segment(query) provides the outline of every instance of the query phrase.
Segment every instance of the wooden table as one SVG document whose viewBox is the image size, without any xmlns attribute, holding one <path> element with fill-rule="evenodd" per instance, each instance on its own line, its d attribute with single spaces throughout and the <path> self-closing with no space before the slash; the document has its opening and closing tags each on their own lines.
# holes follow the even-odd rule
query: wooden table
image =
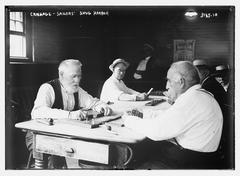
<svg viewBox="0 0 240 176">
<path fill-rule="evenodd" d="M 130 101 L 116 101 L 112 104 L 109 106 L 113 109 L 114 113 L 122 113 L 127 110 L 129 110 L 135 108 L 139 110 L 146 109 L 150 109 L 157 110 L 161 109 L 162 110 L 166 109 L 170 107 L 170 104 L 166 102 L 159 104 L 155 106 L 145 106 L 146 103 L 154 99 L 166 99 L 166 97 L 162 96 L 149 96 L 149 100 L 145 101 L 134 101 L 136 102 Z"/>
<path fill-rule="evenodd" d="M 35 167 L 41 169 L 47 166 L 44 162 L 44 155 L 48 154 L 60 156 L 98 163 L 109 166 L 113 168 L 125 168 L 130 161 L 133 154 L 131 148 L 131 146 L 135 145 L 144 140 L 146 137 L 127 128 L 120 125 L 123 124 L 122 118 L 108 123 L 111 127 L 111 131 L 107 130 L 103 125 L 94 129 L 82 127 L 79 122 L 75 123 L 72 121 L 64 119 L 66 120 L 55 120 L 54 125 L 50 126 L 40 123 L 35 120 L 27 121 L 15 124 L 15 127 L 26 130 L 29 130 L 33 132 L 33 156 L 35 159 Z M 114 113 L 123 113 L 123 111 L 133 108 L 145 108 L 164 109 L 170 106 L 166 103 L 163 103 L 154 107 L 149 107 L 143 106 L 149 101 L 133 102 L 122 102 L 118 101 L 111 105 Z"/>
</svg>

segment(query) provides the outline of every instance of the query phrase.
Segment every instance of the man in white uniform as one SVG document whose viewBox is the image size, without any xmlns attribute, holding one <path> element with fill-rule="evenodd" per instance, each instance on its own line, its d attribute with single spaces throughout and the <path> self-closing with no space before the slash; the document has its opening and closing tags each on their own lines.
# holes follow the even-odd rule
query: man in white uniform
<svg viewBox="0 0 240 176">
<path fill-rule="evenodd" d="M 133 116 L 125 115 L 125 126 L 143 134 L 154 141 L 163 141 L 157 149 L 158 154 L 154 153 L 157 158 L 163 162 L 166 162 L 169 167 L 176 168 L 211 168 L 210 163 L 218 157 L 216 152 L 218 148 L 222 132 L 223 118 L 219 105 L 212 95 L 212 94 L 201 88 L 199 75 L 195 67 L 189 61 L 178 61 L 180 62 L 173 63 L 167 73 L 167 83 L 166 87 L 168 96 L 175 102 L 170 108 L 164 111 L 152 111 L 154 110 L 143 111 L 143 119 Z"/>
<path fill-rule="evenodd" d="M 124 60 L 119 58 L 119 59 L 114 60 L 112 64 L 109 67 L 109 68 L 113 73 L 111 77 L 106 80 L 103 86 L 101 94 L 100 99 L 105 102 L 120 100 L 125 101 L 139 101 L 147 99 L 147 97 L 146 93 L 141 93 L 127 87 L 123 81 L 122 78 L 123 80 L 127 67 L 128 69 L 129 63 Z"/>
</svg>

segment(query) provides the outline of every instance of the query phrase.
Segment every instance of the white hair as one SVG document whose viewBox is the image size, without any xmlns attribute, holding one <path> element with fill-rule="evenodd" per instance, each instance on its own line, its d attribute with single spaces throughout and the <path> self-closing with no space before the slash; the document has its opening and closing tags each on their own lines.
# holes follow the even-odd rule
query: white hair
<svg viewBox="0 0 240 176">
<path fill-rule="evenodd" d="M 60 63 L 58 68 L 59 74 L 64 72 L 68 66 L 72 65 L 76 65 L 80 66 L 81 69 L 82 64 L 79 60 L 73 59 L 66 59 L 68 60 L 64 60 Z"/>
</svg>

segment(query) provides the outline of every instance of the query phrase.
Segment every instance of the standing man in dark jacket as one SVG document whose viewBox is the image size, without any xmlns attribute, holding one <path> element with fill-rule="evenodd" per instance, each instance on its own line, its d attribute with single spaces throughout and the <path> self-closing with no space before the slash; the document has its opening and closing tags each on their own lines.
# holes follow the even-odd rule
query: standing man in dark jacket
<svg viewBox="0 0 240 176">
<path fill-rule="evenodd" d="M 227 98 L 226 97 L 226 93 L 224 89 L 219 82 L 216 81 L 215 77 L 211 75 L 210 69 L 205 60 L 202 60 L 198 59 L 200 60 L 195 60 L 193 61 L 193 65 L 196 66 L 199 72 L 200 80 L 202 88 L 212 93 L 219 104 L 223 112 L 223 107 L 226 103 Z"/>
<path fill-rule="evenodd" d="M 197 68 L 198 69 L 202 88 L 212 93 L 220 106 L 221 109 L 223 114 L 223 128 L 220 145 L 220 149 L 223 154 L 224 152 L 225 158 L 228 158 L 229 154 L 230 146 L 231 148 L 232 129 L 231 125 L 232 123 L 232 117 L 230 111 L 229 113 L 228 100 L 227 94 L 225 91 L 222 85 L 215 79 L 215 75 L 211 74 L 210 69 L 205 60 L 194 60 L 193 63 Z"/>
<path fill-rule="evenodd" d="M 151 81 L 155 79 L 156 77 L 156 67 L 157 69 L 156 58 L 154 56 L 154 48 L 150 45 L 146 43 L 145 42 L 143 49 L 144 56 L 141 61 L 140 61 L 134 74 L 134 79 L 139 80 L 147 81 Z"/>
</svg>

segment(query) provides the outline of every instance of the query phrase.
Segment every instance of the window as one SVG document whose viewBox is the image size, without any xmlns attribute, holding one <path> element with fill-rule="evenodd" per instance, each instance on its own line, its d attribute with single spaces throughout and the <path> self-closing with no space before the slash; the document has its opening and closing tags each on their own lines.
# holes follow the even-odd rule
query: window
<svg viewBox="0 0 240 176">
<path fill-rule="evenodd" d="M 23 12 L 9 12 L 9 34 L 10 50 L 9 52 L 11 61 L 29 61 L 30 59 L 27 49 L 27 41 L 28 41 L 27 37 L 26 18 L 26 14 Z"/>
</svg>

